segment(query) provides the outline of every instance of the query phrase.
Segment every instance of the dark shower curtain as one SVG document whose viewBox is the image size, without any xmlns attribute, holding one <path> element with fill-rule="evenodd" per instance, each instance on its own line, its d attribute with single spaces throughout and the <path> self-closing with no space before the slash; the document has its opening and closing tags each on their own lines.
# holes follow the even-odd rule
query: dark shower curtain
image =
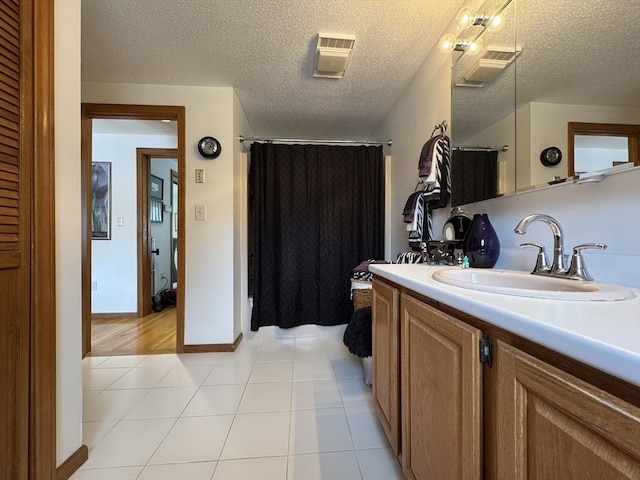
<svg viewBox="0 0 640 480">
<path fill-rule="evenodd" d="M 361 146 L 291 145 L 254 143 L 251 148 L 250 191 L 250 214 L 254 278 L 251 329 L 255 331 L 262 326 L 273 325 L 288 328 L 303 324 L 335 325 L 347 322 L 353 312 L 350 296 L 350 279 L 353 268 L 365 259 L 382 259 L 384 250 L 384 173 L 382 147 Z"/>
<path fill-rule="evenodd" d="M 451 165 L 451 179 L 452 189 L 451 206 L 458 206 L 497 197 L 498 183 L 498 150 L 467 150 L 453 149 Z"/>
</svg>

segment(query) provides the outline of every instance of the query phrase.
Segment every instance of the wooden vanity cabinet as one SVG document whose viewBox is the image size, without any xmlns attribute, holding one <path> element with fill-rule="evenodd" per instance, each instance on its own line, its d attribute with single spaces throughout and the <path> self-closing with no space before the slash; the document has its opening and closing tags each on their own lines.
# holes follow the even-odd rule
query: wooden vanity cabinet
<svg viewBox="0 0 640 480">
<path fill-rule="evenodd" d="M 374 283 L 373 332 L 374 394 L 377 413 L 394 452 L 399 456 L 406 478 L 414 480 L 449 479 L 525 480 L 640 479 L 640 389 L 500 329 L 480 320 L 401 287 L 375 279 Z M 488 338 L 491 345 L 490 362 L 482 364 L 480 360 Z"/>
<path fill-rule="evenodd" d="M 394 454 L 399 455 L 400 440 L 399 393 L 400 386 L 399 331 L 399 290 L 378 281 L 374 277 L 373 284 L 372 316 L 373 368 L 373 396 L 377 415 Z"/>
<path fill-rule="evenodd" d="M 401 299 L 401 329 L 402 466 L 407 479 L 463 479 L 476 480 L 481 478 L 482 445 L 481 440 L 481 392 L 481 364 L 478 359 L 480 331 L 403 293 Z"/>
<path fill-rule="evenodd" d="M 529 479 L 552 479 L 563 480 L 592 478 L 605 480 L 640 479 L 640 409 L 584 382 L 499 340 L 496 355 L 497 380 L 496 417 L 498 428 L 497 445 L 497 478 L 520 480 Z"/>
</svg>

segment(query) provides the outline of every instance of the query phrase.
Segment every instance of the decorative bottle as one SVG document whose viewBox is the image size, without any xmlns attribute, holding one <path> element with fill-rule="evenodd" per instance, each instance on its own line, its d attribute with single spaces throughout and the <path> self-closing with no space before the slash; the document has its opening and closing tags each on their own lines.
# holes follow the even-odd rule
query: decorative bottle
<svg viewBox="0 0 640 480">
<path fill-rule="evenodd" d="M 498 237 L 488 218 L 487 213 L 475 214 L 464 243 L 464 252 L 469 260 L 469 266 L 475 268 L 491 268 L 496 264 L 500 251 L 500 245 Z"/>
</svg>

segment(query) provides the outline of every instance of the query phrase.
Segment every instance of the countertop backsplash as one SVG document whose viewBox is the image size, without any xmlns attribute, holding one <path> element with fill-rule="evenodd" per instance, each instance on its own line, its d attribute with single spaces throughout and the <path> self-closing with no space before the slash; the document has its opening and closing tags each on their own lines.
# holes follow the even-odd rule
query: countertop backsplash
<svg viewBox="0 0 640 480">
<path fill-rule="evenodd" d="M 550 258 L 553 244 L 553 237 L 550 228 L 542 222 L 532 223 L 525 235 L 514 234 L 515 225 L 527 214 L 543 213 L 553 217 L 562 225 L 564 236 L 564 254 L 571 254 L 574 246 L 585 243 L 596 242 L 608 244 L 605 251 L 585 250 L 583 254 L 588 270 L 596 281 L 614 283 L 640 289 L 640 166 L 632 170 L 608 176 L 601 183 L 581 184 L 561 184 L 508 197 L 494 199 L 467 205 L 462 208 L 471 213 L 487 213 L 500 239 L 501 253 L 495 268 L 522 270 L 531 270 L 535 263 L 536 253 L 535 249 L 522 249 L 518 246 L 526 241 L 544 244 Z M 442 225 L 448 214 L 443 208 L 438 214 L 436 225 Z"/>
</svg>

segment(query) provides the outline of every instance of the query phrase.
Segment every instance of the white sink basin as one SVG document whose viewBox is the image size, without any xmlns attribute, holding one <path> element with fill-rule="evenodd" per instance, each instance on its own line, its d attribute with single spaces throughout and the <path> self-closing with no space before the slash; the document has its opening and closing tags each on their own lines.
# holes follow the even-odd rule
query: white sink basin
<svg viewBox="0 0 640 480">
<path fill-rule="evenodd" d="M 466 269 L 444 269 L 436 272 L 432 275 L 433 279 L 445 284 L 473 290 L 508 295 L 550 299 L 578 301 L 617 301 L 635 298 L 634 292 L 629 288 L 617 285 L 597 282 L 590 282 L 534 275 L 527 272 L 502 270 Z"/>
</svg>

